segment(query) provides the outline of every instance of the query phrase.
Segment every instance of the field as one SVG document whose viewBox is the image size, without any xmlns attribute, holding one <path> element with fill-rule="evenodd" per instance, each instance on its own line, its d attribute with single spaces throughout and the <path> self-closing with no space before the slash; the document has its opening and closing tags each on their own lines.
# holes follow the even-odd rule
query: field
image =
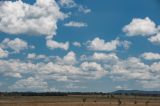
<svg viewBox="0 0 160 106">
<path fill-rule="evenodd" d="M 84 96 L 76 95 L 78 96 L 73 95 L 69 96 L 1 96 L 0 99 L 0 106 L 160 106 L 160 97 L 153 97 L 131 96 L 113 96 L 115 97 L 105 96 L 96 95 L 88 96 Z"/>
</svg>

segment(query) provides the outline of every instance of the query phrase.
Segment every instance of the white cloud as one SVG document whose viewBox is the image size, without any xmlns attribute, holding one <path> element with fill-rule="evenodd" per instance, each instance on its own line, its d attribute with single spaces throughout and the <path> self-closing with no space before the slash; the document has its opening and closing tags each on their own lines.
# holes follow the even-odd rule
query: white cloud
<svg viewBox="0 0 160 106">
<path fill-rule="evenodd" d="M 30 59 L 35 59 L 36 58 L 36 54 L 35 53 L 31 53 L 27 55 L 27 58 Z"/>
<path fill-rule="evenodd" d="M 154 62 L 150 67 L 152 72 L 155 72 L 157 75 L 160 75 L 160 62 Z M 155 77 L 156 79 L 156 76 Z M 159 76 L 159 77 L 160 77 L 160 76 Z"/>
<path fill-rule="evenodd" d="M 147 60 L 160 60 L 160 54 L 158 53 L 157 53 L 148 52 L 144 53 L 140 56 Z"/>
<path fill-rule="evenodd" d="M 37 61 L 32 61 L 34 62 L 28 61 L 23 61 L 14 59 L 4 60 L 0 60 L 0 74 L 1 76 L 10 77 L 20 78 L 24 78 L 29 75 L 42 80 L 47 80 L 64 81 L 76 81 L 80 79 L 97 79 L 102 77 L 106 75 L 107 73 L 101 65 L 95 62 L 90 62 L 92 63 L 85 62 L 81 64 L 81 62 L 79 62 L 76 59 L 76 55 L 75 53 L 71 51 L 61 59 L 63 61 L 61 62 L 56 60 L 58 59 L 54 58 L 51 59 L 54 59 L 46 62 L 43 62 L 43 60 Z M 32 55 L 28 57 L 30 58 L 35 58 L 39 55 L 34 54 L 30 54 Z M 74 64 L 78 62 L 79 64 Z"/>
<path fill-rule="evenodd" d="M 81 47 L 81 43 L 79 42 L 73 42 L 72 44 L 76 47 Z"/>
<path fill-rule="evenodd" d="M 20 74 L 24 73 L 28 73 L 29 71 L 30 70 L 36 66 L 30 63 L 27 63 L 21 62 L 18 60 L 0 60 L 0 71 L 1 75 L 6 76 L 18 78 L 20 78 L 23 76 Z"/>
<path fill-rule="evenodd" d="M 67 85 L 66 88 L 69 89 L 83 89 L 87 87 L 79 86 L 71 83 Z"/>
<path fill-rule="evenodd" d="M 116 54 L 114 53 L 108 53 L 110 54 L 102 53 L 96 53 L 98 52 L 94 53 L 92 57 L 94 60 L 99 60 L 101 61 L 105 60 L 103 61 L 108 60 L 106 61 L 113 60 L 117 60 L 118 58 Z"/>
<path fill-rule="evenodd" d="M 21 34 L 26 33 L 24 34 L 41 35 L 55 35 L 56 33 L 57 26 L 57 22 L 59 19 L 63 19 L 67 16 L 61 12 L 60 9 L 55 0 L 36 0 L 36 1 L 33 5 L 25 3 L 21 0 L 17 0 L 19 1 L 1 1 L 0 4 L 0 17 L 1 15 L 0 22 L 0 31 L 3 32 L 11 34 Z"/>
<path fill-rule="evenodd" d="M 155 23 L 151 20 L 149 20 L 151 19 L 147 17 L 144 19 L 138 18 L 134 18 L 131 22 L 131 23 L 127 25 L 123 28 L 123 32 L 124 32 L 129 36 L 139 36 L 137 35 L 144 36 L 149 36 L 157 33 L 157 28 Z"/>
<path fill-rule="evenodd" d="M 46 59 L 44 60 L 48 59 L 48 56 L 42 54 L 38 55 L 34 53 L 29 53 L 27 56 L 28 59 Z"/>
<path fill-rule="evenodd" d="M 141 81 L 140 83 L 142 84 L 143 88 L 151 89 L 160 88 L 160 81 L 158 80 L 153 80 L 151 81 Z"/>
<path fill-rule="evenodd" d="M 37 82 L 39 78 L 41 83 L 45 81 L 45 82 L 53 80 L 55 81 L 62 82 L 70 82 L 79 81 L 83 79 L 86 80 L 94 80 L 99 79 L 106 76 L 107 77 L 111 78 L 113 80 L 119 80 L 117 81 L 126 80 L 124 81 L 133 80 L 137 82 L 135 83 L 141 84 L 141 82 L 146 81 L 151 81 L 156 82 L 159 80 L 160 76 L 160 63 L 155 61 L 152 65 L 148 65 L 142 62 L 139 58 L 131 57 L 130 57 L 126 59 L 121 59 L 114 53 L 99 53 L 97 52 L 92 55 L 91 58 L 87 58 L 84 62 L 76 59 L 76 54 L 72 51 L 66 54 L 63 58 L 58 57 L 63 61 L 57 61 L 57 58 L 53 58 L 45 63 L 43 59 L 39 61 L 24 61 L 12 59 L 6 60 L 0 60 L 0 74 L 1 76 L 10 77 L 14 77 L 18 79 L 20 78 L 28 81 L 28 77 L 26 80 L 26 76 L 33 76 L 34 79 L 35 77 Z M 29 58 L 35 58 L 39 55 L 35 54 Z M 20 86 L 16 88 L 22 88 L 25 86 Z M 30 89 L 29 87 L 25 89 Z M 144 87 L 144 85 L 141 86 Z"/>
<path fill-rule="evenodd" d="M 95 62 L 83 62 L 80 66 L 82 70 L 85 70 L 83 71 L 88 72 L 86 73 L 88 78 L 90 79 L 94 79 L 92 78 L 97 79 L 104 77 L 108 72 L 101 66 L 102 65 Z M 91 75 L 88 75 L 89 74 Z"/>
<path fill-rule="evenodd" d="M 11 90 L 28 91 L 49 91 L 48 83 L 40 79 L 32 78 L 34 77 L 28 77 L 30 78 L 18 80 L 16 83 L 11 86 L 10 87 Z"/>
<path fill-rule="evenodd" d="M 150 68 L 149 65 L 147 65 L 142 62 L 141 61 L 140 59 L 133 57 L 131 57 L 126 60 L 121 60 L 117 61 L 114 65 L 113 63 L 113 66 L 108 67 L 112 69 L 107 69 L 112 71 L 111 72 L 112 75 L 116 75 L 116 77 L 114 76 L 113 79 L 114 79 L 118 78 L 118 80 L 125 80 L 131 79 L 138 80 L 144 80 L 151 79 L 153 77 L 150 72 Z M 120 77 L 120 79 L 119 78 L 117 77 Z"/>
<path fill-rule="evenodd" d="M 139 59 L 134 57 L 131 57 L 126 60 L 119 60 L 112 66 L 109 65 L 111 71 L 110 73 L 110 77 L 114 80 L 119 80 L 117 81 L 123 80 L 127 80 L 125 81 L 132 80 L 137 81 L 135 82 L 143 87 L 143 88 L 148 89 L 154 88 L 155 89 L 159 87 L 159 83 L 157 82 L 159 82 L 160 74 L 160 63 L 158 62 L 156 62 L 150 65 L 148 65 L 144 63 Z M 150 86 L 154 85 L 153 86 L 155 87 L 151 87 L 147 86 L 147 81 Z M 109 70 L 108 67 L 107 69 Z"/>
<path fill-rule="evenodd" d="M 126 36 L 146 36 L 149 41 L 154 44 L 160 44 L 160 32 L 159 34 L 160 30 L 160 26 L 156 25 L 150 18 L 147 17 L 143 19 L 139 18 L 134 18 L 131 22 L 131 23 L 125 26 L 124 25 L 123 32 L 124 32 L 128 35 Z"/>
<path fill-rule="evenodd" d="M 25 41 L 21 39 L 17 38 L 13 39 L 15 40 L 10 40 L 9 38 L 5 38 L 2 42 L 0 46 L 3 48 L 7 49 L 7 48 L 11 49 L 17 53 L 19 53 L 19 52 L 29 48 L 28 43 Z"/>
<path fill-rule="evenodd" d="M 81 5 L 80 5 L 78 9 L 78 11 L 82 12 L 86 14 L 91 12 L 91 9 L 88 8 Z"/>
<path fill-rule="evenodd" d="M 117 54 L 111 53 L 97 53 L 97 52 L 93 54 L 92 59 L 94 59 L 89 61 L 96 61 L 96 62 L 101 64 L 105 70 L 108 70 L 108 74 L 107 74 L 112 80 L 119 81 L 124 81 L 133 80 L 137 83 L 141 85 L 146 89 L 148 88 L 141 82 L 146 81 L 153 81 L 153 86 L 154 84 L 155 88 L 158 88 L 158 83 L 155 82 L 159 81 L 160 75 L 160 62 L 155 62 L 151 63 L 151 65 L 145 63 L 139 58 L 134 57 L 130 57 L 126 59 L 120 59 L 120 58 L 115 55 Z M 85 58 L 88 59 L 90 58 Z M 153 58 L 155 58 L 154 56 Z"/>
<path fill-rule="evenodd" d="M 65 43 L 58 42 L 50 39 L 46 41 L 46 46 L 51 49 L 55 49 L 60 48 L 58 49 L 68 50 L 69 46 L 69 42 L 65 42 Z"/>
<path fill-rule="evenodd" d="M 4 50 L 1 48 L 0 49 L 0 58 L 4 58 L 8 57 L 8 53 L 9 55 L 8 51 Z"/>
<path fill-rule="evenodd" d="M 71 21 L 65 24 L 64 25 L 64 26 L 69 27 L 77 27 L 78 28 L 85 27 L 89 26 L 85 23 L 83 22 L 79 22 Z"/>
<path fill-rule="evenodd" d="M 154 36 L 150 36 L 152 37 L 148 38 L 149 41 L 155 44 L 160 44 L 160 33 L 158 33 Z"/>
<path fill-rule="evenodd" d="M 79 75 L 83 73 L 83 72 L 80 71 L 79 68 L 76 67 L 68 64 L 64 65 L 66 64 L 59 64 L 55 62 L 54 63 L 52 62 L 41 62 L 37 63 L 25 62 L 18 60 L 13 60 L 15 59 L 11 60 L 0 60 L 0 75 L 11 77 L 20 78 L 24 76 L 22 75 L 26 75 L 28 74 L 37 76 L 43 78 L 45 76 L 53 75 L 51 76 L 54 77 L 58 75 L 59 76 L 63 76 L 64 74 L 71 77 L 73 77 L 69 75 Z M 56 80 L 60 79 L 59 77 L 58 79 L 54 79 Z M 47 79 L 50 77 L 46 77 Z"/>
<path fill-rule="evenodd" d="M 62 76 L 52 76 L 48 79 L 52 80 L 50 79 L 58 81 L 59 82 L 68 82 L 72 81 L 68 79 L 68 76 L 64 76 L 66 75 Z M 48 75 L 47 77 L 49 77 Z"/>
<path fill-rule="evenodd" d="M 68 75 L 68 76 L 73 74 L 74 75 L 81 74 L 82 73 L 77 67 L 70 65 L 59 64 L 51 62 L 47 62 L 49 63 L 41 64 L 40 68 L 39 66 L 39 69 L 41 73 L 39 74 L 47 74 L 48 75 L 53 74 L 54 77 L 54 74 L 57 75 L 55 74 L 60 75 L 64 75 L 62 74 Z M 40 64 L 37 64 L 39 65 L 40 65 Z"/>
<path fill-rule="evenodd" d="M 77 4 L 73 1 L 75 0 L 60 0 L 59 2 L 61 6 L 68 8 L 72 8 L 77 6 Z"/>
<path fill-rule="evenodd" d="M 97 37 L 91 41 L 88 41 L 87 44 L 87 48 L 91 50 L 98 51 L 113 51 L 117 49 L 117 47 L 120 43 L 118 39 L 110 41 L 111 42 L 105 42 L 104 40 Z"/>
<path fill-rule="evenodd" d="M 75 64 L 76 62 L 76 54 L 75 53 L 71 51 L 72 52 L 70 52 L 65 56 L 63 58 L 63 62 L 70 64 Z"/>
<path fill-rule="evenodd" d="M 108 42 L 104 42 L 106 41 L 97 37 L 95 38 L 91 41 L 88 41 L 87 43 L 87 47 L 89 50 L 98 51 L 113 51 L 117 50 L 118 47 L 122 46 L 127 49 L 128 48 L 129 48 L 130 43 L 127 41 L 120 41 L 118 38 L 116 39 Z"/>
<path fill-rule="evenodd" d="M 133 44 L 131 42 L 127 41 L 122 41 L 121 44 L 125 49 L 129 49 L 131 44 Z"/>
<path fill-rule="evenodd" d="M 123 86 L 119 85 L 115 87 L 115 89 L 120 90 L 127 90 L 127 86 Z"/>
<path fill-rule="evenodd" d="M 68 52 L 63 58 L 60 58 L 58 55 L 56 58 L 56 62 L 59 64 L 72 65 L 76 64 L 77 62 L 76 58 L 76 54 L 72 51 Z"/>
<path fill-rule="evenodd" d="M 81 12 L 85 14 L 92 12 L 90 11 L 92 10 L 88 8 L 78 4 L 73 0 L 60 0 L 59 3 L 61 7 L 66 8 L 77 8 L 79 12 Z"/>
<path fill-rule="evenodd" d="M 77 63 L 76 57 L 76 53 L 75 53 L 72 51 L 68 52 L 63 58 L 60 58 L 58 55 L 56 58 L 56 62 L 57 64 L 68 65 L 73 65 Z"/>
</svg>

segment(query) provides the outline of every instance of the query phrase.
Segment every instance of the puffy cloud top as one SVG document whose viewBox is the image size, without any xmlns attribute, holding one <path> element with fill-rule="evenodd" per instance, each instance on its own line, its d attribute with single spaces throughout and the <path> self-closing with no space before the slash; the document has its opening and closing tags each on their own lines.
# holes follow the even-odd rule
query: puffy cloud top
<svg viewBox="0 0 160 106">
<path fill-rule="evenodd" d="M 17 53 L 18 53 L 23 50 L 28 48 L 29 47 L 27 42 L 21 39 L 17 38 L 13 39 L 15 40 L 11 40 L 7 38 L 3 40 L 0 46 L 3 48 L 8 49 L 8 48 L 11 49 Z"/>
<path fill-rule="evenodd" d="M 160 44 L 160 33 L 158 33 L 154 36 L 150 36 L 152 37 L 148 38 L 149 41 L 155 44 Z"/>
<path fill-rule="evenodd" d="M 27 4 L 20 0 L 16 1 L 1 1 L 0 4 L 0 32 L 3 32 L 11 34 L 21 34 L 23 33 L 37 35 L 54 35 L 56 34 L 57 24 L 56 24 L 59 19 L 63 19 L 67 16 L 60 11 L 60 9 L 55 0 L 36 0 L 36 1 L 33 5 Z"/>
<path fill-rule="evenodd" d="M 135 18 L 131 21 L 131 23 L 127 25 L 123 28 L 123 32 L 124 32 L 129 36 L 137 36 L 138 35 L 147 36 L 155 34 L 157 31 L 156 24 L 151 20 L 149 19 L 151 18 L 146 17 L 145 19 Z"/>
<path fill-rule="evenodd" d="M 105 40 L 101 39 L 97 37 L 95 38 L 91 41 L 88 41 L 87 43 L 87 47 L 89 50 L 98 51 L 113 51 L 117 50 L 117 48 L 121 46 L 125 48 L 126 49 L 128 49 L 131 43 L 127 41 L 121 41 L 117 38 L 114 40 L 108 41 L 110 42 L 105 42 Z"/>
<path fill-rule="evenodd" d="M 55 41 L 51 39 L 50 39 L 46 41 L 46 46 L 51 49 L 55 49 L 60 48 L 58 49 L 68 50 L 69 46 L 69 42 L 65 42 L 65 43 Z"/>
<path fill-rule="evenodd" d="M 90 50 L 103 51 L 111 51 L 116 50 L 116 49 L 119 44 L 120 43 L 118 39 L 110 41 L 111 42 L 105 42 L 104 40 L 97 37 L 91 41 L 88 41 L 88 47 Z"/>
<path fill-rule="evenodd" d="M 147 60 L 160 60 L 160 54 L 158 53 L 157 53 L 148 52 L 144 53 L 140 56 Z"/>
<path fill-rule="evenodd" d="M 8 51 L 4 50 L 1 48 L 0 49 L 0 58 L 3 58 L 8 57 Z"/>
<path fill-rule="evenodd" d="M 74 64 L 76 63 L 76 54 L 75 53 L 71 51 L 72 52 L 69 52 L 65 57 L 64 55 L 63 60 L 65 63 Z"/>
</svg>

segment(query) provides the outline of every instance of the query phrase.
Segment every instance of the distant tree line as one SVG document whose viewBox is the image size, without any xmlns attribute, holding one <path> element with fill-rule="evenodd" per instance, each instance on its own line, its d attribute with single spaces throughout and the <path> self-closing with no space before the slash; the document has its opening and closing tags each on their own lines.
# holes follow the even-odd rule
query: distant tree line
<svg viewBox="0 0 160 106">
<path fill-rule="evenodd" d="M 62 96 L 77 95 L 97 95 L 106 96 L 104 95 L 114 97 L 113 95 L 123 95 L 130 96 L 128 95 L 139 96 L 159 96 L 160 98 L 160 93 L 152 93 L 154 94 L 150 93 L 138 92 L 137 93 L 131 92 L 133 93 L 129 92 L 131 93 L 124 92 L 126 93 L 122 92 L 123 93 L 119 92 L 114 93 L 116 92 L 109 93 L 97 92 L 0 92 L 0 96 Z"/>
<path fill-rule="evenodd" d="M 120 90 L 113 92 L 110 94 L 117 95 L 126 95 L 139 96 L 160 96 L 160 91 L 147 91 L 133 90 Z"/>
<path fill-rule="evenodd" d="M 153 94 L 147 93 L 149 94 L 145 93 L 115 93 L 112 95 L 120 95 L 133 96 L 152 96 L 157 97 L 155 96 L 160 97 L 160 94 Z"/>
<path fill-rule="evenodd" d="M 98 92 L 84 92 L 86 93 L 80 92 L 0 92 L 0 96 L 61 96 L 76 95 L 106 95 L 106 93 Z"/>
</svg>

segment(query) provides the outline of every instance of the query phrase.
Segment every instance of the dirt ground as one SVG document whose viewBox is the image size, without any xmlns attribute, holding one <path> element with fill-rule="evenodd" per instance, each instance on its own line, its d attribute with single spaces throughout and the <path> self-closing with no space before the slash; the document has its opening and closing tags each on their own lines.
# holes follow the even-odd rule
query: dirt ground
<svg viewBox="0 0 160 106">
<path fill-rule="evenodd" d="M 160 97 L 143 97 L 125 96 L 115 96 L 111 98 L 106 96 L 98 96 L 94 95 L 96 96 L 26 96 L 1 96 L 0 99 L 0 106 L 160 106 Z"/>
</svg>

